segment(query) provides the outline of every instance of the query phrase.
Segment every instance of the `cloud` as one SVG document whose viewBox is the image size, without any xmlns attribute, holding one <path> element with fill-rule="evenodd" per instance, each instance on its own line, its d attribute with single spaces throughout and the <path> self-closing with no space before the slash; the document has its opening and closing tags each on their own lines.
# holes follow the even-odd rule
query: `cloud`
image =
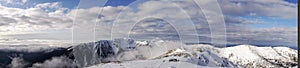
<svg viewBox="0 0 300 68">
<path fill-rule="evenodd" d="M 12 60 L 10 64 L 9 63 L 8 67 L 13 68 L 22 68 L 26 67 L 30 64 L 32 64 L 32 67 L 30 68 L 64 68 L 62 67 L 73 68 L 77 66 L 73 63 L 73 60 L 68 58 L 69 57 L 63 56 L 59 56 L 61 57 L 52 57 L 51 59 L 47 60 L 46 60 L 42 63 L 32 63 L 26 62 L 23 58 L 19 57 L 13 57 L 11 58 Z"/>
<path fill-rule="evenodd" d="M 2 6 L 0 4 L 0 10 L 1 24 L 2 24 L 0 27 L 5 29 L 0 29 L 2 31 L 30 31 L 47 29 L 52 28 L 70 28 L 70 25 L 72 21 L 64 12 L 66 10 L 62 10 L 65 8 L 62 8 L 52 12 L 48 12 L 44 10 L 41 8 L 29 8 L 27 9 L 13 8 Z M 57 3 L 54 4 L 57 5 Z M 53 7 L 53 4 L 52 5 Z"/>
<path fill-rule="evenodd" d="M 12 39 L 8 38 L 0 39 L 0 46 L 12 45 L 13 46 L 22 46 L 26 45 L 37 46 L 35 45 L 40 46 L 46 46 L 61 47 L 66 47 L 71 45 L 70 42 L 72 41 L 68 40 L 55 40 L 47 39 L 43 37 L 43 39 L 25 39 L 27 38 L 21 39 Z M 17 36 L 12 36 L 18 38 L 20 37 Z M 22 34 L 22 37 L 29 37 L 27 36 L 23 36 Z"/>
<path fill-rule="evenodd" d="M 15 57 L 10 59 L 12 59 L 12 60 L 10 64 L 9 63 L 8 67 L 13 68 L 22 68 L 26 67 L 26 66 L 28 63 L 24 61 L 21 57 Z"/>
<path fill-rule="evenodd" d="M 34 7 L 41 8 L 61 8 L 60 4 L 62 3 L 58 2 L 54 2 L 52 3 L 46 3 L 38 4 Z"/>
<path fill-rule="evenodd" d="M 218 0 L 221 8 L 224 14 L 228 15 L 243 16 L 251 15 L 260 16 L 281 17 L 279 18 L 293 19 L 297 18 L 298 12 L 295 10 L 299 9 L 297 8 L 297 4 L 287 2 L 283 0 Z"/>
<path fill-rule="evenodd" d="M 297 27 L 283 27 L 265 28 L 255 28 L 239 26 L 232 26 L 227 28 L 227 40 L 229 44 L 246 44 L 263 45 L 279 45 L 290 46 L 295 47 L 295 46 L 297 43 L 297 31 L 298 33 Z"/>
<path fill-rule="evenodd" d="M 263 28 L 259 29 L 261 28 L 250 27 L 247 25 L 252 24 L 259 24 L 263 21 L 257 20 L 252 20 L 241 18 L 241 16 L 245 16 L 253 14 L 256 14 L 256 16 L 275 17 L 279 17 L 284 19 L 291 18 L 296 18 L 297 12 L 293 10 L 297 9 L 294 4 L 289 3 L 279 0 L 281 1 L 230 1 L 222 2 L 224 1 L 219 1 L 221 8 L 226 16 L 225 19 L 227 26 L 226 30 L 227 30 L 227 40 L 229 44 L 235 43 L 236 44 L 246 44 L 269 45 L 280 45 L 295 46 L 295 43 L 297 43 L 296 37 L 297 31 L 296 27 L 287 28 L 283 27 Z M 180 10 L 176 10 L 176 6 L 172 6 L 170 2 L 160 1 L 149 1 L 140 5 L 139 8 L 140 10 L 137 15 L 146 16 L 155 16 L 156 14 L 160 16 L 161 17 L 167 17 L 169 16 L 165 14 L 169 14 L 171 19 L 176 19 L 176 21 L 181 20 L 188 19 L 183 17 L 184 15 L 180 15 Z M 207 23 L 204 16 L 203 14 L 200 14 L 196 12 L 191 12 L 194 11 L 200 11 L 186 8 L 187 7 L 198 8 L 192 5 L 194 5 L 194 4 L 187 1 L 187 2 L 175 3 L 181 7 L 190 11 L 186 11 L 186 13 L 191 15 L 192 19 L 197 18 L 204 18 L 204 19 L 197 19 L 196 22 L 194 20 L 194 24 L 200 25 L 202 26 L 196 26 L 199 35 L 199 39 L 212 39 L 210 36 L 210 29 L 209 24 L 198 24 L 201 23 Z M 228 4 L 230 5 L 235 2 L 243 2 L 239 4 L 242 6 L 240 7 L 239 6 L 239 5 L 232 6 L 228 6 Z M 188 25 L 190 26 L 187 31 L 194 31 L 194 30 L 190 28 L 194 26 L 192 25 Z M 282 10 L 277 7 L 288 9 L 287 10 L 281 11 Z M 189 22 L 179 22 L 187 24 Z M 177 11 L 176 13 L 172 13 L 172 11 Z M 199 14 L 198 16 L 192 16 L 192 15 L 196 15 Z M 249 7 L 253 5 L 255 7 Z M 215 11 L 209 11 L 213 13 Z M 172 21 L 171 23 L 177 23 Z M 186 34 L 192 34 L 187 32 Z M 140 35 L 138 36 L 142 37 L 144 36 Z M 211 27 L 214 28 L 219 28 L 217 27 Z M 269 10 L 264 10 L 266 9 L 271 9 Z M 249 9 L 249 8 L 253 8 L 254 9 Z M 185 5 L 181 5 L 181 3 L 183 4 Z M 238 8 L 242 8 L 240 9 L 236 9 Z M 134 17 L 138 17 L 140 16 L 136 16 Z M 129 17 L 127 18 L 131 18 L 133 17 Z M 175 26 L 173 27 L 177 27 L 179 26 Z M 165 31 L 169 31 L 171 30 L 167 30 Z M 178 31 L 182 31 L 184 30 L 180 30 Z M 144 35 L 147 36 L 148 34 Z"/>
<path fill-rule="evenodd" d="M 73 68 L 77 66 L 72 62 L 74 61 L 68 58 L 69 57 L 62 56 L 60 57 L 53 57 L 52 59 L 48 60 L 44 61 L 46 62 L 41 63 L 37 63 L 33 64 L 33 66 L 31 67 L 36 68 L 63 68 L 67 67 L 68 68 Z"/>
<path fill-rule="evenodd" d="M 69 66 L 73 66 L 72 68 L 76 66 L 71 64 L 73 64 L 72 56 L 69 56 L 71 51 L 67 48 L 59 47 L 55 47 L 39 45 L 21 45 L 19 46 L 1 46 L 0 50 L 1 54 L 1 67 L 18 68 L 30 67 L 31 68 L 31 66 L 34 68 L 56 68 L 63 68 L 59 66 L 64 66 L 70 68 Z"/>
<path fill-rule="evenodd" d="M 0 0 L 0 2 L 3 2 L 7 4 L 16 4 L 21 5 L 25 4 L 28 0 Z"/>
<path fill-rule="evenodd" d="M 26 4 L 29 0 L 0 0 L 0 3 L 12 5 L 22 5 Z"/>
<path fill-rule="evenodd" d="M 96 40 L 93 38 L 100 39 L 110 39 L 111 29 L 112 24 L 115 19 L 116 18 L 118 13 L 123 9 L 125 9 L 124 11 L 126 11 L 125 7 L 124 6 L 120 6 L 116 7 L 107 6 L 105 7 L 96 7 L 84 9 L 75 9 L 70 11 L 67 15 L 73 17 L 71 18 L 75 21 L 73 22 L 74 24 L 73 28 L 74 32 L 74 40 L 77 42 L 85 42 L 92 41 Z M 102 14 L 100 16 L 100 12 L 101 10 Z M 128 11 L 130 10 L 128 9 L 127 9 Z M 96 36 L 96 37 L 94 36 L 95 34 Z M 79 41 L 76 41 L 77 40 Z"/>
<path fill-rule="evenodd" d="M 0 22 L 1 20 L 0 25 L 0 26 L 7 25 L 9 25 L 11 23 L 15 23 L 16 21 L 16 20 L 6 17 L 0 16 Z"/>
<path fill-rule="evenodd" d="M 10 52 L 17 52 L 15 51 L 20 52 L 30 52 L 28 53 L 34 52 L 49 51 L 55 50 L 56 49 L 61 47 L 63 46 L 51 46 L 39 44 L 35 45 L 29 45 L 23 44 L 25 45 L 21 44 L 23 45 L 1 45 L 1 51 Z M 63 47 L 67 47 L 69 46 L 65 46 Z"/>
<path fill-rule="evenodd" d="M 61 30 L 71 30 L 74 24 L 74 39 L 85 42 L 103 39 L 119 38 L 128 36 L 129 32 L 131 32 L 137 37 L 143 37 L 147 38 L 151 37 L 160 36 L 165 37 L 169 39 L 173 37 L 178 38 L 178 35 L 184 36 L 183 40 L 192 39 L 198 39 L 193 41 L 201 40 L 200 41 L 210 42 L 212 29 L 210 28 L 222 29 L 226 28 L 213 27 L 209 27 L 214 24 L 208 24 L 207 19 L 202 11 L 207 11 L 212 14 L 216 14 L 216 11 L 201 9 L 193 0 L 179 1 L 170 1 L 158 0 L 152 1 L 141 2 L 137 5 L 121 6 L 111 7 L 113 6 L 98 7 L 75 9 L 68 9 L 61 7 L 61 3 L 57 2 L 51 3 L 45 3 L 39 4 L 34 7 L 26 9 L 13 8 L 2 6 L 0 6 L 0 27 L 2 32 L 17 31 L 36 31 L 56 29 Z M 293 28 L 281 28 L 283 27 L 265 28 L 261 29 L 247 26 L 250 24 L 261 24 L 261 20 L 251 20 L 241 17 L 246 16 L 277 17 L 285 19 L 292 19 L 296 18 L 297 12 L 296 13 L 297 5 L 280 0 L 266 0 L 268 1 L 254 0 L 249 1 L 243 0 L 218 0 L 218 2 L 222 11 L 225 16 L 225 21 L 227 33 L 227 38 L 229 43 L 244 43 L 248 44 L 257 43 L 262 43 L 258 41 L 266 41 L 272 44 L 282 43 L 286 44 L 295 43 L 295 39 L 297 30 Z M 158 18 L 152 21 L 155 23 L 137 23 L 150 18 Z M 165 36 L 152 34 L 142 34 L 145 33 L 152 33 L 169 34 L 169 36 Z M 163 19 L 166 23 L 160 25 L 154 22 L 158 22 Z M 67 33 L 71 33 L 66 31 L 66 32 L 57 33 L 57 36 Z M 204 4 L 209 3 L 205 1 L 200 2 Z M 201 6 L 204 7 L 211 7 L 209 6 Z"/>
<path fill-rule="evenodd" d="M 258 24 L 262 22 L 257 19 L 255 20 L 250 20 L 242 18 L 236 17 L 230 17 L 229 16 L 225 17 L 224 21 L 225 19 L 226 24 L 232 25 L 239 24 Z"/>
</svg>

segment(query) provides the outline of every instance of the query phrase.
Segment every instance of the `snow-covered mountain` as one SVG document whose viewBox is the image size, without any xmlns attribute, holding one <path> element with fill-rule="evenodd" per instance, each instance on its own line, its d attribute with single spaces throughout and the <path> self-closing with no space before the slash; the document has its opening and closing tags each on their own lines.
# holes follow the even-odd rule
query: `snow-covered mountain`
<svg viewBox="0 0 300 68">
<path fill-rule="evenodd" d="M 124 68 L 122 67 L 131 68 L 158 68 L 156 67 L 163 68 L 168 68 L 166 67 L 175 68 L 182 68 L 188 66 L 189 68 L 198 67 L 255 67 L 253 68 L 260 67 L 293 67 L 297 66 L 298 54 L 297 50 L 292 49 L 287 47 L 259 47 L 251 45 L 239 45 L 230 47 L 220 48 L 212 46 L 213 45 L 202 44 L 186 45 L 179 42 L 171 41 L 154 40 L 150 41 L 137 41 L 130 39 L 116 39 L 114 40 L 104 40 L 90 43 L 86 43 L 78 45 L 73 47 L 73 55 L 75 56 L 75 60 L 78 66 L 82 66 L 94 68 L 105 67 L 109 67 Z"/>
<path fill-rule="evenodd" d="M 298 57 L 297 56 L 297 51 L 286 47 L 258 47 L 250 45 L 241 45 L 237 46 L 224 48 L 221 48 L 222 53 L 220 53 L 220 56 L 227 58 L 228 60 L 240 65 L 242 65 L 248 67 L 268 67 L 290 67 L 295 66 L 298 64 L 297 61 Z"/>
<path fill-rule="evenodd" d="M 83 67 L 92 68 L 154 68 L 181 68 L 216 67 L 251 68 L 270 68 L 285 67 L 283 68 L 297 67 L 298 61 L 298 51 L 287 47 L 259 47 L 252 45 L 239 45 L 228 47 L 221 48 L 212 46 L 211 44 L 199 44 L 187 45 L 177 41 L 150 40 L 143 40 L 121 39 L 115 39 L 113 40 L 102 40 L 94 42 L 86 43 L 75 45 L 68 47 L 51 47 L 26 45 L 26 46 L 11 47 L 9 46 L 0 48 L 0 68 L 62 68 L 79 68 Z"/>
</svg>

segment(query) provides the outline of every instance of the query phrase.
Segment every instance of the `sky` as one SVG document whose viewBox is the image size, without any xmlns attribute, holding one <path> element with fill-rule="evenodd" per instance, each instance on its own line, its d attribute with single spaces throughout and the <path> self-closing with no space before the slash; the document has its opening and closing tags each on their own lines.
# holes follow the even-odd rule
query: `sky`
<svg viewBox="0 0 300 68">
<path fill-rule="evenodd" d="M 153 39 L 174 40 L 178 40 L 187 43 L 196 43 L 247 44 L 260 45 L 297 47 L 298 28 L 298 10 L 298 0 L 214 0 L 208 1 L 186 0 L 173 0 L 169 1 L 165 0 L 0 0 L 0 45 L 42 45 L 59 46 L 70 43 L 80 43 L 101 40 L 109 40 L 117 38 L 131 38 L 143 40 Z"/>
</svg>

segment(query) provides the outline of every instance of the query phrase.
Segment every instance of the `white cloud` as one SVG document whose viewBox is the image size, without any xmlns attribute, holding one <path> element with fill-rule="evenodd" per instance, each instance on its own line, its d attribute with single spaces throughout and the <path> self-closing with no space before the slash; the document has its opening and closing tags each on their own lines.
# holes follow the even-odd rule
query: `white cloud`
<svg viewBox="0 0 300 68">
<path fill-rule="evenodd" d="M 160 1 L 158 0 L 154 1 L 150 1 L 144 2 L 140 4 L 135 8 L 123 6 L 112 7 L 112 6 L 99 7 L 95 7 L 82 9 L 68 9 L 61 7 L 61 3 L 57 2 L 51 3 L 45 3 L 39 4 L 32 8 L 24 9 L 6 7 L 0 5 L 0 28 L 5 28 L 0 30 L 0 31 L 5 32 L 14 32 L 39 31 L 55 29 L 62 29 L 71 31 L 72 23 L 74 20 L 74 29 L 75 33 L 74 35 L 75 39 L 80 40 L 90 41 L 104 39 L 110 39 L 111 33 L 115 36 L 112 37 L 125 37 L 132 28 L 132 27 L 151 28 L 147 26 L 152 24 L 133 25 L 136 23 L 144 19 L 151 18 L 158 18 L 162 19 L 166 21 L 178 31 L 180 35 L 189 35 L 188 39 L 198 37 L 196 36 L 203 37 L 210 39 L 210 32 L 209 25 L 204 15 L 201 11 L 199 7 L 192 0 L 182 1 Z M 220 6 L 224 14 L 229 16 L 225 17 L 226 24 L 230 24 L 227 28 L 229 42 L 236 43 L 240 42 L 245 43 L 250 40 L 263 40 L 275 42 L 297 42 L 293 40 L 297 31 L 290 31 L 286 28 L 281 28 L 281 32 L 275 31 L 280 28 L 274 28 L 259 29 L 251 27 L 235 26 L 237 24 L 241 25 L 250 24 L 259 24 L 259 21 L 254 21 L 241 18 L 237 18 L 240 16 L 255 15 L 257 16 L 278 17 L 286 19 L 289 18 L 296 18 L 297 12 L 296 13 L 297 8 L 296 5 L 280 0 L 271 0 L 263 1 L 259 0 L 251 1 L 246 1 L 242 0 L 240 1 L 232 0 L 228 1 L 218 0 Z M 163 32 L 167 34 L 167 32 L 174 29 L 167 29 L 170 27 L 163 29 L 155 29 L 149 30 L 138 29 L 135 31 L 158 31 Z M 217 13 L 214 11 L 205 10 L 212 14 Z M 61 32 L 57 36 L 64 33 L 69 33 L 67 32 Z M 290 40 L 275 39 L 280 38 L 288 39 Z M 201 1 L 201 3 L 207 3 L 209 2 Z M 137 34 L 142 32 L 132 32 Z M 268 38 L 263 38 L 260 36 L 265 36 Z M 53 9 L 55 11 L 50 11 L 49 9 Z M 146 36 L 148 35 L 141 35 L 141 37 Z M 217 27 L 211 27 L 214 28 L 219 28 Z M 281 33 L 286 35 L 279 34 Z"/>
<path fill-rule="evenodd" d="M 247 44 L 264 45 L 280 45 L 296 47 L 295 45 L 297 45 L 297 31 L 298 33 L 297 27 L 282 27 L 264 28 L 257 28 L 241 26 L 231 26 L 227 27 L 227 38 L 228 43 L 233 44 Z"/>
<path fill-rule="evenodd" d="M 7 4 L 17 4 L 21 5 L 25 4 L 28 0 L 0 0 L 0 2 L 3 2 Z"/>
<path fill-rule="evenodd" d="M 66 68 L 64 67 L 72 68 L 77 66 L 72 62 L 74 61 L 68 58 L 69 57 L 62 56 L 60 57 L 53 57 L 52 59 L 48 60 L 44 61 L 46 62 L 40 63 L 35 63 L 33 64 L 33 68 Z"/>
<path fill-rule="evenodd" d="M 60 4 L 62 3 L 58 2 L 54 2 L 52 3 L 46 3 L 38 4 L 34 7 L 43 8 L 61 8 Z"/>
<path fill-rule="evenodd" d="M 26 62 L 22 59 L 24 58 L 19 57 L 10 58 L 12 59 L 12 60 L 10 64 L 9 63 L 8 67 L 13 68 L 22 68 L 27 66 L 25 65 L 29 63 L 27 62 Z"/>
<path fill-rule="evenodd" d="M 40 8 L 29 8 L 27 9 L 13 8 L 2 6 L 0 5 L 1 10 L 0 8 L 1 23 L 2 27 L 1 25 L 0 27 L 5 29 L 0 29 L 0 31 L 31 31 L 47 29 L 52 28 L 70 28 L 71 21 L 73 21 L 63 12 L 66 10 L 57 10 L 53 12 L 48 12 Z"/>
<path fill-rule="evenodd" d="M 72 25 L 72 19 L 64 12 L 67 12 L 67 9 L 60 6 L 58 6 L 62 4 L 60 3 L 55 2 L 53 3 L 46 3 L 46 5 L 42 4 L 37 4 L 39 5 L 43 5 L 45 6 L 38 7 L 34 7 L 25 9 L 8 7 L 0 5 L 0 19 L 1 17 L 0 24 L 0 33 L 1 38 L 10 39 L 22 39 L 24 40 L 11 41 L 13 40 L 3 41 L 2 39 L 1 45 L 9 45 L 7 44 L 16 45 L 35 45 L 39 44 L 44 45 L 56 45 L 60 46 L 60 43 L 67 43 L 64 41 L 71 39 L 71 36 L 67 34 L 71 34 L 71 30 L 70 29 Z M 53 8 L 53 11 L 48 11 L 44 8 Z M 32 39 L 30 41 L 29 37 L 30 38 Z M 57 43 L 58 44 L 53 44 L 53 43 Z M 37 40 L 34 39 L 39 39 Z"/>
<path fill-rule="evenodd" d="M 218 0 L 220 4 L 221 9 L 222 9 L 224 14 L 230 15 L 243 16 L 249 15 L 266 16 L 277 17 L 289 19 L 288 18 L 296 19 L 298 14 L 297 9 L 297 4 L 289 3 L 283 0 Z"/>
</svg>

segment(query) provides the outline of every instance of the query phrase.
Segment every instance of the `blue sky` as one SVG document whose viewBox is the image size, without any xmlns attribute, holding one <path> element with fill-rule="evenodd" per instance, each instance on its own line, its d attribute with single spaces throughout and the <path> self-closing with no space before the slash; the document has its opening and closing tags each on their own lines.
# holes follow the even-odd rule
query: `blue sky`
<svg viewBox="0 0 300 68">
<path fill-rule="evenodd" d="M 293 3 L 298 3 L 298 0 L 285 0 L 285 1 Z"/>
<path fill-rule="evenodd" d="M 220 7 L 225 17 L 227 33 L 228 43 L 237 44 L 279 45 L 284 45 L 296 47 L 297 43 L 297 29 L 295 29 L 298 25 L 297 21 L 298 19 L 297 14 L 298 0 L 280 0 L 268 1 L 260 0 L 238 1 L 240 0 L 227 1 L 219 0 Z M 40 14 L 48 14 L 48 16 L 40 16 L 38 17 L 45 17 L 45 20 L 40 19 L 36 19 L 35 15 L 23 13 L 18 14 L 21 15 L 29 15 L 28 18 L 16 17 L 14 17 L 19 15 L 13 15 L 2 13 L 0 15 L 5 23 L 0 22 L 0 27 L 5 29 L 0 30 L 4 34 L 9 37 L 4 38 L 16 38 L 20 39 L 24 38 L 37 39 L 46 39 L 46 35 L 53 36 L 57 36 L 56 40 L 57 39 L 68 38 L 64 40 L 67 40 L 71 38 L 68 35 L 64 36 L 63 35 L 70 33 L 69 27 L 72 19 L 72 16 L 77 9 L 76 8 L 80 2 L 79 0 L 1 0 L 0 4 L 5 7 L 5 9 L 15 8 L 19 9 L 15 11 L 29 11 L 34 13 L 32 14 L 38 13 L 38 9 L 32 9 L 35 8 L 41 8 L 41 11 L 50 10 Z M 181 4 L 188 4 L 186 5 L 181 5 L 177 2 L 171 3 L 173 2 L 159 1 L 151 1 L 143 0 L 134 4 L 131 3 L 138 1 L 136 0 L 108 0 L 104 6 L 106 8 L 101 16 L 103 16 L 103 20 L 101 19 L 104 23 L 100 23 L 107 26 L 98 26 L 104 29 L 104 28 L 109 30 L 110 23 L 114 22 L 118 17 L 114 17 L 123 11 L 124 15 L 120 14 L 119 17 L 123 20 L 129 21 L 124 24 L 138 20 L 130 20 L 136 17 L 141 18 L 153 15 L 160 15 L 164 18 L 171 16 L 171 18 L 180 18 L 173 21 L 179 20 L 182 22 L 189 23 L 184 21 L 188 19 L 181 18 L 182 16 L 176 17 L 176 14 L 185 13 L 178 10 L 177 12 L 178 6 L 179 6 L 183 6 L 187 13 L 194 11 L 198 11 L 201 13 L 195 3 L 183 2 Z M 77 20 L 84 20 L 81 22 L 86 22 L 93 19 L 88 18 L 99 16 L 94 12 L 101 11 L 97 8 L 92 9 L 91 7 L 98 7 L 99 3 L 103 3 L 105 0 L 96 0 L 97 2 L 90 3 L 86 1 L 85 2 L 90 4 L 85 4 L 80 7 L 85 6 L 85 8 L 80 8 L 81 10 L 76 12 L 82 12 L 81 14 L 77 15 L 79 19 Z M 207 23 L 204 16 L 200 14 L 199 15 L 195 14 L 193 19 L 201 18 L 205 21 L 200 20 L 194 23 L 199 25 L 193 25 L 199 30 L 204 30 L 206 31 L 197 31 L 199 32 L 208 33 L 206 34 L 198 34 L 204 36 L 199 36 L 200 39 L 204 38 L 208 38 L 206 41 L 210 40 L 209 36 L 210 31 L 205 29 L 210 25 L 204 24 L 202 23 Z M 22 37 L 22 34 L 26 33 L 38 36 L 39 37 Z M 100 38 L 110 37 L 108 32 L 100 35 Z M 35 27 L 50 27 L 46 29 L 32 28 Z M 261 37 L 268 34 L 275 34 L 262 38 Z M 47 18 L 56 20 L 48 22 Z M 101 29 L 97 32 L 107 32 Z M 45 33 L 49 33 L 42 36 L 36 34 L 42 34 Z M 58 16 L 49 16 L 50 15 L 56 14 L 57 12 Z M 143 26 L 149 25 L 150 29 L 151 24 L 140 25 Z M 173 3 L 178 3 L 177 8 Z M 63 11 L 63 14 L 59 14 L 59 11 Z M 134 5 L 132 6 L 125 7 L 130 4 Z M 27 22 L 33 26 L 26 25 Z M 19 30 L 18 32 L 12 32 L 15 30 Z M 82 36 L 92 36 L 87 34 Z M 12 27 L 15 26 L 20 26 L 20 30 L 18 27 Z M 122 9 L 126 7 L 131 9 Z M 184 26 L 184 23 L 178 23 Z M 270 44 L 266 44 L 265 42 L 270 42 Z M 21 31 L 25 29 L 29 31 Z M 13 34 L 20 32 L 21 34 Z M 286 39 L 283 43 L 282 39 Z M 256 42 L 258 41 L 266 41 L 264 42 Z M 167 30 L 169 28 L 163 27 Z M 84 15 L 81 18 L 80 15 Z M 33 20 L 39 20 L 37 21 L 31 21 Z M 1 11 L 7 11 L 5 10 L 0 10 Z M 7 22 L 13 22 L 11 23 L 6 23 Z M 144 31 L 142 30 L 136 30 L 139 31 Z M 161 31 L 164 32 L 169 32 L 167 31 Z M 28 26 L 26 28 L 23 26 Z M 241 35 L 237 37 L 237 35 Z M 29 19 L 30 21 L 26 20 Z M 208 42 L 201 42 L 206 43 Z M 0 39 L 1 42 L 1 36 Z"/>
<path fill-rule="evenodd" d="M 42 3 L 57 2 L 61 2 L 63 7 L 70 8 L 76 8 L 80 1 L 81 0 L 28 0 L 28 2 L 27 2 L 23 5 L 5 4 L 8 6 L 12 7 L 16 7 L 23 8 L 32 7 L 36 4 Z M 137 0 L 108 0 L 105 6 L 126 6 L 131 3 Z"/>
<path fill-rule="evenodd" d="M 37 4 L 42 3 L 46 3 L 57 2 L 61 2 L 63 7 L 70 8 L 74 8 L 78 5 L 79 1 L 80 0 L 29 0 L 25 3 L 21 4 L 8 3 L 4 2 L 0 2 L 1 4 L 2 5 L 11 7 L 22 8 L 28 8 L 33 7 Z"/>
</svg>

